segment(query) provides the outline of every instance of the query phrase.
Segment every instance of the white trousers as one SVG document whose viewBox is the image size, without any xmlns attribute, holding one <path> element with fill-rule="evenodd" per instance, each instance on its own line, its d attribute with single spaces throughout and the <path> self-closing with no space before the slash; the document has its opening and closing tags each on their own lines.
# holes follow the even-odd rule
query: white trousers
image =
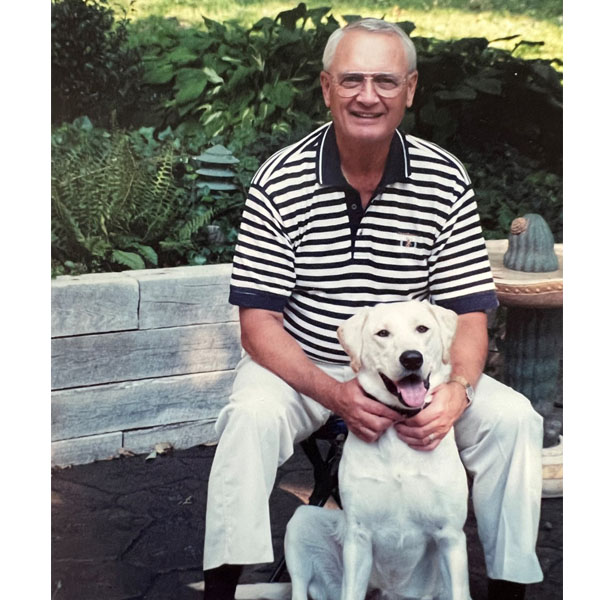
<svg viewBox="0 0 616 600">
<path fill-rule="evenodd" d="M 229 403 L 221 412 L 215 427 L 220 438 L 209 478 L 204 549 L 204 570 L 224 564 L 253 564 L 273 561 L 269 508 L 269 497 L 273 488 L 277 470 L 292 454 L 296 443 L 306 438 L 328 420 L 330 412 L 314 400 L 299 394 L 278 377 L 260 366 L 246 354 L 239 363 Z M 535 551 L 541 504 L 542 476 L 541 454 L 543 434 L 542 419 L 523 395 L 483 374 L 478 384 L 474 401 L 455 425 L 455 436 L 463 463 L 473 478 L 472 495 L 479 535 L 484 551 L 488 577 L 526 583 L 542 581 L 542 573 Z M 355 376 L 350 367 L 320 364 L 321 368 L 337 380 L 346 381 Z"/>
</svg>

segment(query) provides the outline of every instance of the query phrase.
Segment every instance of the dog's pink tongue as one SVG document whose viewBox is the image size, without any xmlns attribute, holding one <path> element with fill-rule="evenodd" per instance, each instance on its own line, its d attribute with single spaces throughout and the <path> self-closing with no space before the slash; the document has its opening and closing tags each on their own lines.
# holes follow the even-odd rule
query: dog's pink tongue
<svg viewBox="0 0 616 600">
<path fill-rule="evenodd" d="M 427 391 L 422 380 L 413 382 L 406 380 L 402 380 L 397 384 L 400 397 L 403 403 L 412 408 L 421 408 L 424 404 Z"/>
</svg>

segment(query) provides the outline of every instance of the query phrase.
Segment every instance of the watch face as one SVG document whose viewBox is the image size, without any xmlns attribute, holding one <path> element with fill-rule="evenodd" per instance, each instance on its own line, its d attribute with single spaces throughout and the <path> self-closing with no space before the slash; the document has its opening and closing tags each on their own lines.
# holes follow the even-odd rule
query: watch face
<svg viewBox="0 0 616 600">
<path fill-rule="evenodd" d="M 470 402 L 472 402 L 474 398 L 474 390 L 472 386 L 471 385 L 467 385 L 465 389 L 466 389 L 466 394 L 469 401 Z"/>
</svg>

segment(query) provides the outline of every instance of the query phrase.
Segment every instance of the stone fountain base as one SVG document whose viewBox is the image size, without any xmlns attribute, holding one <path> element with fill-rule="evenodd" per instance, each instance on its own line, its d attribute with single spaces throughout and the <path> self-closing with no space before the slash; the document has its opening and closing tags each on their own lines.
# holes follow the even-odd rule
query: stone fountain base
<svg viewBox="0 0 616 600">
<path fill-rule="evenodd" d="M 563 496 L 563 436 L 559 435 L 559 443 L 555 446 L 543 449 L 543 458 L 542 463 L 543 467 L 543 475 L 542 498 L 557 498 Z"/>
<path fill-rule="evenodd" d="M 562 423 L 553 412 L 558 389 L 561 384 L 559 377 L 562 354 L 563 255 L 563 244 L 554 244 L 554 250 L 558 260 L 558 269 L 550 272 L 532 273 L 509 269 L 504 266 L 504 255 L 508 247 L 508 240 L 488 240 L 487 246 L 498 296 L 500 303 L 507 307 L 507 322 L 505 340 L 505 353 L 504 382 L 528 397 L 537 411 L 544 419 L 543 480 L 542 497 L 546 498 L 563 497 L 563 436 L 558 434 L 562 429 Z"/>
</svg>

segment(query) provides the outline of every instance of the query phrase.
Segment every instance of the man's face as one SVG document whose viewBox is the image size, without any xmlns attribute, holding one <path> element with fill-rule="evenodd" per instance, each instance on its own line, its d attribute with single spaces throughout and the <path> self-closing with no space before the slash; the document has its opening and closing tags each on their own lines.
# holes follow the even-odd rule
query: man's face
<svg viewBox="0 0 616 600">
<path fill-rule="evenodd" d="M 392 98 L 385 98 L 379 95 L 372 79 L 366 79 L 357 94 L 352 97 L 342 97 L 337 90 L 339 80 L 345 73 L 387 74 L 394 75 L 401 79 L 407 75 L 407 63 L 403 45 L 397 36 L 390 34 L 373 33 L 356 30 L 349 32 L 343 36 L 338 45 L 328 74 L 324 70 L 321 74 L 321 84 L 326 105 L 330 108 L 339 142 L 388 142 L 403 118 L 406 108 L 411 106 L 417 81 L 417 71 L 408 76 L 398 95 Z"/>
</svg>

